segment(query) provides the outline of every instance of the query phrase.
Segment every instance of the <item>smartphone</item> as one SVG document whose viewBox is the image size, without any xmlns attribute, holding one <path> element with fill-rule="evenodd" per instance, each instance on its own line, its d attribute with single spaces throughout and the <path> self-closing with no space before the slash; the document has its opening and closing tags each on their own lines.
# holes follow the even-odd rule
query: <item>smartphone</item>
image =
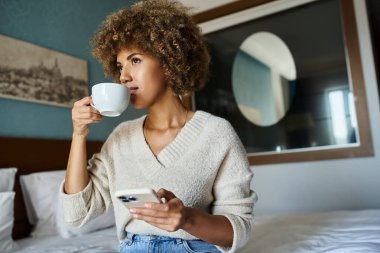
<svg viewBox="0 0 380 253">
<path fill-rule="evenodd" d="M 136 188 L 132 189 L 129 189 L 119 190 L 115 192 L 115 196 L 128 208 L 139 207 L 144 207 L 144 203 L 149 202 L 163 203 L 162 202 L 160 198 L 159 198 L 154 190 L 150 188 Z"/>
</svg>

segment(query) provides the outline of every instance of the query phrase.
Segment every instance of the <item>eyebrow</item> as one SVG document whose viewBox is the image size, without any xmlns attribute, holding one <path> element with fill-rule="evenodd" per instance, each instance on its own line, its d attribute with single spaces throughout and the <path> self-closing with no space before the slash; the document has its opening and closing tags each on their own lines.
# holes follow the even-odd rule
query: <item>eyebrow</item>
<svg viewBox="0 0 380 253">
<path fill-rule="evenodd" d="M 133 56 L 138 55 L 144 55 L 141 53 L 134 53 L 130 54 L 127 58 L 127 60 L 130 60 Z M 117 65 L 121 65 L 122 64 L 118 61 L 117 60 Z"/>
<path fill-rule="evenodd" d="M 140 53 L 134 53 L 130 54 L 127 58 L 127 60 L 130 60 L 133 56 L 138 55 L 144 55 Z"/>
</svg>

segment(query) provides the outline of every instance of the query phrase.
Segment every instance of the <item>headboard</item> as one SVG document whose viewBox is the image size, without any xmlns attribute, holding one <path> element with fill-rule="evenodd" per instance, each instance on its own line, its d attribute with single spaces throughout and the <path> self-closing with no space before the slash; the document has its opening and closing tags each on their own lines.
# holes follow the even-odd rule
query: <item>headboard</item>
<svg viewBox="0 0 380 253">
<path fill-rule="evenodd" d="M 28 221 L 24 202 L 19 181 L 20 175 L 24 175 L 36 172 L 55 170 L 61 170 L 66 168 L 71 142 L 70 140 L 31 139 L 23 138 L 18 138 L 0 137 L 0 168 L 15 167 L 18 169 L 16 176 L 15 189 L 16 194 L 14 211 L 15 219 L 13 231 L 13 238 L 18 239 L 28 237 L 31 231 L 32 225 Z M 103 143 L 100 141 L 87 141 L 87 157 L 89 158 L 93 154 L 99 151 Z"/>
</svg>

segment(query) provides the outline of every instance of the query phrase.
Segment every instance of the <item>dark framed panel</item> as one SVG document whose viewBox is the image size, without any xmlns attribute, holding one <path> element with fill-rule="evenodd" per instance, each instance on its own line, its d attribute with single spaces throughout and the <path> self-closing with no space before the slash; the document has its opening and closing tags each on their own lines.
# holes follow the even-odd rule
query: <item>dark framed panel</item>
<svg viewBox="0 0 380 253">
<path fill-rule="evenodd" d="M 287 7 L 280 7 L 286 1 L 242 1 L 234 2 L 194 16 L 204 30 L 212 57 L 210 80 L 204 89 L 196 93 L 194 98 L 195 108 L 207 111 L 225 118 L 231 122 L 244 144 L 251 164 L 263 164 L 345 158 L 373 155 L 372 143 L 359 47 L 353 0 L 322 0 L 318 1 L 306 0 L 298 5 Z M 246 120 L 239 110 L 232 89 L 232 67 L 234 58 L 241 44 L 249 35 L 264 30 L 279 35 L 289 47 L 295 59 L 297 70 L 296 92 L 288 113 L 278 123 L 268 127 L 260 127 Z M 348 125 L 347 139 L 346 143 L 339 143 L 332 137 L 332 111 L 335 105 L 326 103 L 328 94 L 337 89 L 344 95 L 347 103 L 350 95 L 355 109 L 344 115 Z M 252 13 L 252 17 L 238 23 L 235 18 L 241 14 L 246 17 Z M 267 13 L 258 16 L 258 12 Z"/>
<path fill-rule="evenodd" d="M 369 19 L 370 26 L 372 43 L 373 47 L 374 57 L 375 62 L 376 72 L 378 83 L 377 83 L 379 95 L 380 97 L 380 86 L 379 82 L 380 78 L 380 1 L 376 0 L 367 0 L 367 7 Z"/>
</svg>

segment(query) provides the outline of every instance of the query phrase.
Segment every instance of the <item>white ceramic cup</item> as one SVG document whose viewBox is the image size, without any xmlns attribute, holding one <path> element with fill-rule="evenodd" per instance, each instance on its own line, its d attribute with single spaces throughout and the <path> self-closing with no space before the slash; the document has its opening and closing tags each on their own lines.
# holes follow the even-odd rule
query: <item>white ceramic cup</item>
<svg viewBox="0 0 380 253">
<path fill-rule="evenodd" d="M 96 108 L 103 116 L 114 117 L 121 115 L 128 106 L 130 96 L 128 88 L 122 85 L 115 83 L 100 83 L 92 86 L 92 99 L 93 103 L 92 106 Z"/>
</svg>

